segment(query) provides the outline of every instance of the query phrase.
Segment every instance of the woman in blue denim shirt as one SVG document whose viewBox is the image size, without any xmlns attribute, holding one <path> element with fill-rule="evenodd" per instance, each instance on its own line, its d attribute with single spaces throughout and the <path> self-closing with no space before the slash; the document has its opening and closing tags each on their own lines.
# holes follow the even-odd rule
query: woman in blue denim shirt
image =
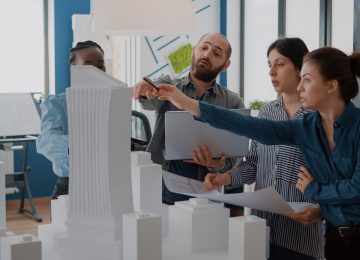
<svg viewBox="0 0 360 260">
<path fill-rule="evenodd" d="M 315 111 L 305 114 L 303 119 L 276 121 L 254 118 L 187 98 L 170 85 L 162 85 L 157 95 L 162 99 L 168 100 L 178 107 L 186 110 L 215 127 L 228 130 L 234 133 L 247 136 L 264 144 L 273 145 L 277 144 L 290 145 L 297 145 L 304 155 L 305 165 L 300 167 L 297 188 L 302 191 L 307 198 L 316 202 L 320 205 L 322 214 L 326 221 L 326 234 L 325 255 L 327 260 L 338 259 L 360 259 L 360 109 L 356 108 L 351 101 L 358 93 L 359 88 L 357 79 L 360 75 L 360 53 L 354 53 L 349 56 L 337 49 L 329 47 L 325 47 L 312 51 L 304 57 L 304 64 L 301 70 L 301 81 L 298 87 L 303 107 Z M 301 216 L 292 215 L 293 220 L 303 221 Z"/>
</svg>

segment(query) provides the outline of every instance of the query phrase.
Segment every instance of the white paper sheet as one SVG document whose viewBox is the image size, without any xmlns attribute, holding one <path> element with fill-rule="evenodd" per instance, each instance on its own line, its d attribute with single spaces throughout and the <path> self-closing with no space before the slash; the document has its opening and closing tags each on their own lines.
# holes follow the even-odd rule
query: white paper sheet
<svg viewBox="0 0 360 260">
<path fill-rule="evenodd" d="M 305 207 L 309 207 L 315 205 L 310 203 L 296 202 L 291 202 L 291 207 L 281 196 L 275 189 L 274 186 L 272 186 L 253 192 L 227 194 L 223 194 L 216 190 L 209 192 L 205 192 L 203 182 L 176 175 L 165 171 L 163 171 L 163 177 L 166 187 L 172 192 L 178 193 L 194 197 L 198 197 L 239 206 L 247 207 L 251 208 L 279 214 L 283 214 L 301 210 Z"/>
<path fill-rule="evenodd" d="M 192 159 L 192 153 L 197 146 L 207 145 L 207 146 L 213 157 L 220 157 L 223 153 L 228 157 L 235 157 L 247 155 L 249 146 L 249 139 L 244 136 L 239 136 L 225 130 L 215 128 L 206 123 L 194 119 L 193 115 L 188 112 L 182 111 L 168 111 L 165 115 L 165 147 L 164 156 L 166 160 L 173 160 Z M 241 114 L 250 115 L 250 109 L 237 109 L 236 111 Z"/>
<path fill-rule="evenodd" d="M 306 202 L 288 202 L 289 206 L 296 212 L 299 212 L 305 209 L 306 208 L 313 208 L 318 207 L 318 206 L 312 203 Z"/>
</svg>

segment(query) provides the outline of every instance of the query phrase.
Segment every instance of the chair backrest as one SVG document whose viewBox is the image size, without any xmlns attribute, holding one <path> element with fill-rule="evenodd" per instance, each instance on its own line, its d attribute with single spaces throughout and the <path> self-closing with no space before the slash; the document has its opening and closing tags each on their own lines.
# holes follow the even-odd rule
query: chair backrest
<svg viewBox="0 0 360 260">
<path fill-rule="evenodd" d="M 132 113 L 132 130 L 131 137 L 135 139 L 143 141 L 147 143 L 150 141 L 152 134 L 150 124 L 148 119 L 145 114 L 133 110 Z M 145 151 L 147 146 L 147 144 L 142 144 L 134 142 L 132 142 L 132 150 L 135 151 Z"/>
</svg>

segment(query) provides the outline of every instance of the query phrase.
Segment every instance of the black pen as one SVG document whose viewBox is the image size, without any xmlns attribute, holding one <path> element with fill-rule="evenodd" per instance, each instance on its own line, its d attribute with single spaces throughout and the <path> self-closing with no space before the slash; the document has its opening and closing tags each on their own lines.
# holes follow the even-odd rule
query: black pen
<svg viewBox="0 0 360 260">
<path fill-rule="evenodd" d="M 151 79 L 147 77 L 143 77 L 143 80 L 147 82 L 149 84 L 154 88 L 159 91 L 160 89 L 155 85 Z"/>
</svg>

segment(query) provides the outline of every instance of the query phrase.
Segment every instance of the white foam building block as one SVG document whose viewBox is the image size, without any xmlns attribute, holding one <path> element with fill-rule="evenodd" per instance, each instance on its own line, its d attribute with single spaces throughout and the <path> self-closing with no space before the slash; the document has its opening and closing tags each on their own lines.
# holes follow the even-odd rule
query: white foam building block
<svg viewBox="0 0 360 260">
<path fill-rule="evenodd" d="M 55 226 L 51 224 L 41 224 L 43 225 L 38 225 L 38 236 L 39 240 L 41 240 L 44 245 L 46 245 L 51 248 L 55 248 L 56 246 L 56 241 L 58 241 L 58 239 L 66 236 L 66 229 L 59 229 Z"/>
<path fill-rule="evenodd" d="M 45 244 L 53 248 L 56 240 L 62 237 L 66 236 L 67 229 L 65 224 L 67 219 L 67 203 L 68 195 L 62 195 L 55 200 L 51 200 L 51 219 L 52 223 L 50 224 L 38 225 L 38 238 Z"/>
<path fill-rule="evenodd" d="M 50 246 L 44 243 L 42 243 L 42 254 L 43 260 L 60 260 L 59 258 L 59 254 Z"/>
<path fill-rule="evenodd" d="M 162 236 L 164 240 L 169 234 L 169 205 L 163 204 L 162 205 L 162 210 L 161 214 L 162 222 Z"/>
<path fill-rule="evenodd" d="M 106 260 L 117 260 L 122 259 L 122 215 L 133 211 L 133 203 L 131 181 L 131 167 L 130 148 L 132 88 L 92 66 L 82 66 L 78 65 L 71 68 L 71 87 L 66 90 L 69 131 L 69 191 L 66 227 L 66 235 L 57 239 L 53 248 L 59 252 L 60 259 L 73 260 L 91 259 Z"/>
<path fill-rule="evenodd" d="M 42 256 L 41 241 L 31 235 L 28 234 L 24 235 L 17 235 L 4 237 L 0 238 L 1 240 L 1 255 L 0 259 L 9 260 L 42 260 Z"/>
<path fill-rule="evenodd" d="M 151 159 L 151 154 L 147 152 L 141 151 L 131 152 L 131 163 L 132 185 L 134 204 L 134 211 L 145 211 L 152 212 L 158 214 L 162 217 L 162 232 L 164 238 L 168 235 L 168 206 L 163 204 L 162 203 L 162 170 L 161 166 L 153 163 Z"/>
<path fill-rule="evenodd" d="M 132 214 L 123 214 L 123 259 L 130 260 L 162 260 L 162 243 L 161 222 L 161 218 L 158 214 L 148 213 L 136 212 Z"/>
<path fill-rule="evenodd" d="M 142 210 L 156 213 L 160 214 L 161 210 L 162 200 L 162 171 L 161 166 L 153 163 L 150 157 L 150 153 L 146 152 L 139 151 L 139 152 L 131 152 L 132 172 L 132 184 L 134 203 L 134 210 L 137 211 Z"/>
<path fill-rule="evenodd" d="M 2 236 L 6 236 L 6 201 L 5 196 L 6 198 L 5 181 L 5 175 L 4 171 L 3 164 L 4 163 L 0 162 L 0 237 Z"/>
<path fill-rule="evenodd" d="M 182 252 L 185 254 L 190 254 L 196 252 L 207 252 L 216 251 L 227 252 L 228 248 L 228 235 L 229 209 L 225 208 L 219 203 L 210 202 L 205 199 L 193 198 L 187 201 L 176 202 L 175 205 L 169 207 L 169 238 L 172 243 L 172 250 Z"/>
<path fill-rule="evenodd" d="M 260 218 L 256 216 L 251 215 L 247 216 L 235 217 L 231 218 L 229 224 L 229 255 L 231 260 L 266 260 L 266 220 Z"/>
<path fill-rule="evenodd" d="M 52 224 L 59 228 L 63 228 L 67 227 L 65 225 L 67 218 L 67 207 L 68 195 L 62 195 L 57 198 L 59 199 L 51 200 L 51 218 Z"/>
</svg>

